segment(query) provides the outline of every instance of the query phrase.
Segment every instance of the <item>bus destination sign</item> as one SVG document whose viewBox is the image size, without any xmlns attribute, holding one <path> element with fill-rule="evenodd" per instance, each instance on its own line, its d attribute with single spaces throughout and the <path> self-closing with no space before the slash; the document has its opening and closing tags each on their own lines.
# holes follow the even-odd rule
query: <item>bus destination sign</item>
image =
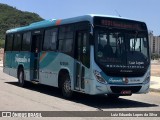
<svg viewBox="0 0 160 120">
<path fill-rule="evenodd" d="M 123 29 L 127 29 L 138 30 L 145 30 L 146 29 L 144 24 L 140 22 L 137 22 L 129 20 L 116 19 L 115 17 L 114 19 L 112 18 L 113 19 L 109 18 L 97 17 L 94 19 L 94 23 L 95 25 L 104 26 L 111 27 Z"/>
</svg>

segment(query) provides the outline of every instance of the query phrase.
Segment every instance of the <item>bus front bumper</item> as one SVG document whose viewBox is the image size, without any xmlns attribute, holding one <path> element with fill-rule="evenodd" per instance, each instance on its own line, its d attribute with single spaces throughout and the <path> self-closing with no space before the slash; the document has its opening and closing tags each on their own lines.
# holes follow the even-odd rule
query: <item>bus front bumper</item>
<svg viewBox="0 0 160 120">
<path fill-rule="evenodd" d="M 127 95 L 135 94 L 148 93 L 149 91 L 149 85 L 151 84 L 147 83 L 145 84 L 131 84 L 125 85 L 109 84 L 100 84 L 96 85 L 94 90 L 92 90 L 90 94 L 94 95 L 99 94 L 112 94 Z"/>
</svg>

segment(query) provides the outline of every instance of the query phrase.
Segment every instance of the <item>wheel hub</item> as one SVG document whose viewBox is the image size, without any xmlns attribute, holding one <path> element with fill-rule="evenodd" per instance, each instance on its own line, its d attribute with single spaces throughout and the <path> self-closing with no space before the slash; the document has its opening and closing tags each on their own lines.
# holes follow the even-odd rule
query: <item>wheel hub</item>
<svg viewBox="0 0 160 120">
<path fill-rule="evenodd" d="M 23 80 L 22 76 L 22 72 L 20 72 L 19 79 L 20 83 L 23 83 L 23 81 L 22 78 Z"/>
<path fill-rule="evenodd" d="M 64 84 L 64 88 L 66 92 L 70 92 L 71 90 L 71 81 L 67 80 L 66 80 Z"/>
</svg>

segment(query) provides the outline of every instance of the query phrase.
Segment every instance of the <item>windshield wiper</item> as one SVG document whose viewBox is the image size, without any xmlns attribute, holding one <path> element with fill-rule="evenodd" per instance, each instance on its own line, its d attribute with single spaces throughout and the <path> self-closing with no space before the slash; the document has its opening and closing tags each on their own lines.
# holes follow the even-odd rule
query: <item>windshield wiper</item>
<svg viewBox="0 0 160 120">
<path fill-rule="evenodd" d="M 136 33 L 134 37 L 134 40 L 132 42 L 132 55 L 134 50 L 135 52 L 135 47 L 136 45 L 138 32 L 136 30 Z"/>
</svg>

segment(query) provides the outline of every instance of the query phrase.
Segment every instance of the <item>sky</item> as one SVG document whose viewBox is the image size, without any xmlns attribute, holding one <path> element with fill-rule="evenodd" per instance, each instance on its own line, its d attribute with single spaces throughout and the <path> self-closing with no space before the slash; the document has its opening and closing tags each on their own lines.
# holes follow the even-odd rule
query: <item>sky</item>
<svg viewBox="0 0 160 120">
<path fill-rule="evenodd" d="M 33 12 L 39 14 L 42 18 L 47 19 L 60 19 L 78 16 L 88 14 L 99 14 L 108 15 L 119 16 L 119 15 L 123 17 L 141 21 L 144 21 L 147 25 L 149 30 L 153 31 L 153 35 L 159 36 L 160 34 L 160 0 L 0 0 L 0 3 L 8 4 L 9 5 L 15 7 L 20 10 L 25 11 Z"/>
</svg>

